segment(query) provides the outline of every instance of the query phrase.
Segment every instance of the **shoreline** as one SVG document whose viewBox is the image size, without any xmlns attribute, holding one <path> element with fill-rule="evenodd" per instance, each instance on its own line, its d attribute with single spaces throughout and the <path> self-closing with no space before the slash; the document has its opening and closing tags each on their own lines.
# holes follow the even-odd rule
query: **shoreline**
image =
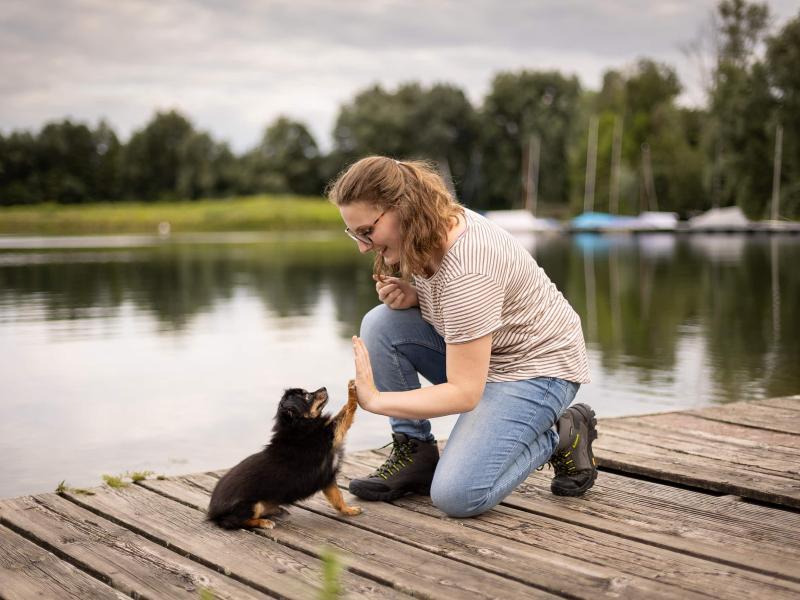
<svg viewBox="0 0 800 600">
<path fill-rule="evenodd" d="M 226 199 L 208 199 L 195 201 L 102 203 L 75 205 L 45 204 L 30 206 L 0 207 L 0 236 L 53 236 L 86 235 L 143 234 L 159 235 L 218 232 L 249 232 L 307 230 L 311 228 L 318 230 L 332 230 L 341 226 L 341 219 L 335 206 L 322 197 L 306 197 L 283 195 L 261 195 Z"/>
</svg>

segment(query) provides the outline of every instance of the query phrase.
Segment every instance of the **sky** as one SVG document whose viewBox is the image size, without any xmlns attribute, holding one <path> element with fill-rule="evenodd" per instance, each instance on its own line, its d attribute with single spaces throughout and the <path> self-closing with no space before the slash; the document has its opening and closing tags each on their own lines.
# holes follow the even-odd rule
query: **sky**
<svg viewBox="0 0 800 600">
<path fill-rule="evenodd" d="M 576 74 L 584 87 L 598 89 L 604 70 L 629 66 L 642 56 L 673 64 L 686 88 L 679 101 L 690 106 L 703 103 L 699 61 L 686 56 L 685 47 L 705 32 L 717 0 L 583 0 L 406 0 L 290 0 L 164 0 L 0 0 L 0 131 L 40 128 L 45 122 L 67 118 L 94 124 L 104 117 L 124 140 L 148 121 L 156 110 L 178 109 L 200 128 L 242 153 L 256 144 L 269 123 L 282 114 L 306 123 L 322 149 L 327 150 L 338 110 L 361 90 L 377 83 L 390 91 L 403 82 L 418 81 L 427 86 L 442 81 L 460 86 L 477 107 L 490 86 L 493 75 L 503 71 L 556 69 L 567 75 Z M 797 0 L 770 0 L 769 5 L 776 28 L 800 13 Z"/>
</svg>

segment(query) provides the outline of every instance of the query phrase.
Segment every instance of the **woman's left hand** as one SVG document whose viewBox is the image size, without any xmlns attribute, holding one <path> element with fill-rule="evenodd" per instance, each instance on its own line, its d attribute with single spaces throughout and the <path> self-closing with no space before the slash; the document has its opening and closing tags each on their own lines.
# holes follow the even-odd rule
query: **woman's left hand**
<svg viewBox="0 0 800 600">
<path fill-rule="evenodd" d="M 378 397 L 379 393 L 374 383 L 373 374 L 368 352 L 364 343 L 358 336 L 353 336 L 353 345 L 356 375 L 355 382 L 356 380 L 357 395 L 359 406 L 363 409 L 372 412 L 374 404 Z"/>
</svg>

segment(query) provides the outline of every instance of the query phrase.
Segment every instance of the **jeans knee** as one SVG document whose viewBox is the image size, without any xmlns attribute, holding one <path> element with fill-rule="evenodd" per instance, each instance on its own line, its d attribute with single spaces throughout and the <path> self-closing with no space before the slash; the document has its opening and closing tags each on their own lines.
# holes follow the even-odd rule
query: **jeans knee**
<svg viewBox="0 0 800 600">
<path fill-rule="evenodd" d="M 367 312 L 361 320 L 360 336 L 368 346 L 380 337 L 390 326 L 390 308 L 384 304 L 379 304 Z"/>
<path fill-rule="evenodd" d="M 475 494 L 471 494 L 466 486 L 436 484 L 437 482 L 435 478 L 430 491 L 431 500 L 433 505 L 450 517 L 457 518 L 466 518 L 476 516 L 484 512 L 489 508 L 486 497 L 479 497 Z"/>
</svg>

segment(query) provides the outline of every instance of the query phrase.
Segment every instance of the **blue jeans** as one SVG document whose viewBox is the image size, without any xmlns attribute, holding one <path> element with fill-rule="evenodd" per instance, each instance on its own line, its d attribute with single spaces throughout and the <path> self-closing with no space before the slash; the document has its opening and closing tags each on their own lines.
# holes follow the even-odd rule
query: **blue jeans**
<svg viewBox="0 0 800 600">
<path fill-rule="evenodd" d="M 434 475 L 431 490 L 432 503 L 451 517 L 475 516 L 492 508 L 504 498 L 535 469 L 547 462 L 558 443 L 558 434 L 551 428 L 574 399 L 580 384 L 549 376 L 510 382 L 487 382 L 482 398 L 476 408 L 460 415 L 451 433 Z M 423 320 L 418 309 L 394 310 L 382 304 L 366 314 L 362 322 L 361 335 L 369 352 L 376 385 L 380 391 L 405 391 L 420 387 L 419 373 L 433 384 L 446 383 L 445 342 L 430 324 Z M 390 418 L 393 431 L 426 441 L 433 441 L 430 423 L 427 419 L 418 420 Z"/>
</svg>

